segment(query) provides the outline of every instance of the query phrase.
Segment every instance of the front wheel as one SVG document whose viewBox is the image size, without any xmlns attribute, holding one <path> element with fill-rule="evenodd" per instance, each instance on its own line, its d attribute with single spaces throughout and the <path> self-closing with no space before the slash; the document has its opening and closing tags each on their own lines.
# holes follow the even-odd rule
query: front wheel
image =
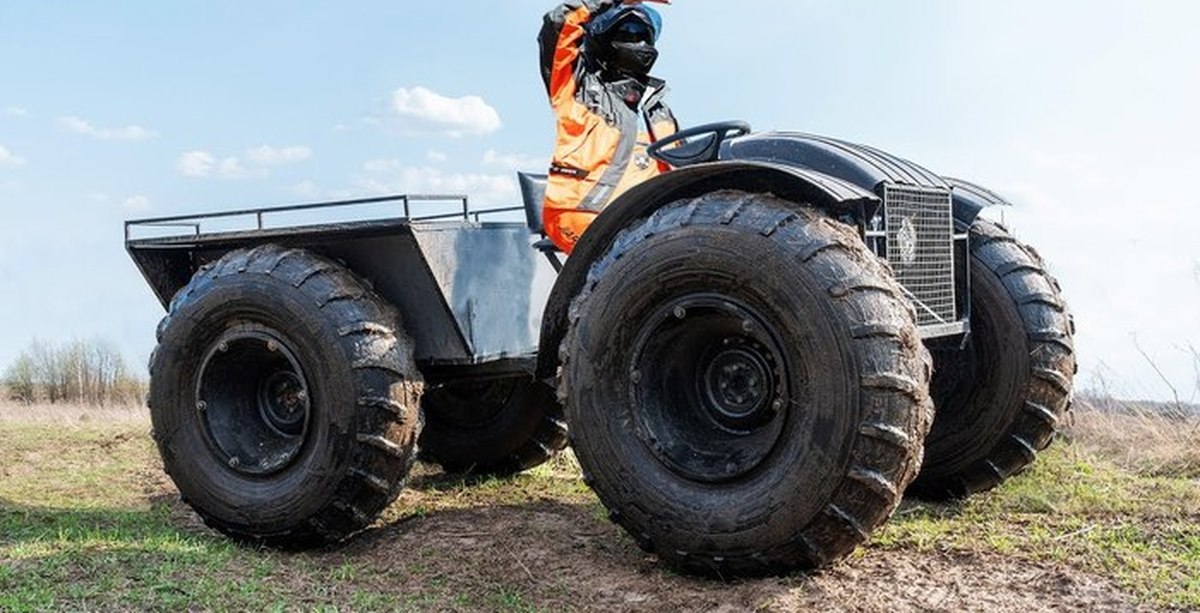
<svg viewBox="0 0 1200 613">
<path fill-rule="evenodd" d="M 852 230 L 820 214 L 766 195 L 720 192 L 670 205 L 627 229 L 592 268 L 588 284 L 572 305 L 560 383 L 576 452 L 587 480 L 616 520 L 647 550 L 685 571 L 723 576 L 768 574 L 821 565 L 844 556 L 890 516 L 920 464 L 922 443 L 930 421 L 929 359 L 916 331 L 912 310 L 896 284 Z"/>
</svg>

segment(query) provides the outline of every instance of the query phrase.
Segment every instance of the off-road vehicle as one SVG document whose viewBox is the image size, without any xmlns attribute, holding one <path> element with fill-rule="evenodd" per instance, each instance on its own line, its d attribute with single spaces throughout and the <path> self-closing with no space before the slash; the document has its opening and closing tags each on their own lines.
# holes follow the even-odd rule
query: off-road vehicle
<svg viewBox="0 0 1200 613">
<path fill-rule="evenodd" d="M 233 537 L 291 548 L 337 542 L 369 526 L 397 495 L 418 453 L 451 471 L 507 474 L 540 464 L 571 442 L 587 481 L 616 520 L 648 551 L 685 570 L 726 576 L 780 572 L 827 563 L 847 554 L 893 513 L 905 492 L 933 498 L 960 497 L 995 486 L 1033 462 L 1067 412 L 1075 369 L 1072 321 L 1057 284 L 1036 252 L 979 212 L 1006 203 L 993 193 L 869 147 L 796 132 L 752 133 L 744 123 L 732 122 L 689 129 L 652 147 L 652 154 L 675 169 L 624 194 L 600 215 L 566 262 L 540 234 L 543 177 L 521 175 L 525 207 L 477 210 L 464 198 L 399 196 L 128 222 L 127 248 L 167 311 L 150 365 L 152 429 L 165 465 L 184 498 L 209 525 Z M 523 209 L 526 221 L 505 221 Z"/>
</svg>

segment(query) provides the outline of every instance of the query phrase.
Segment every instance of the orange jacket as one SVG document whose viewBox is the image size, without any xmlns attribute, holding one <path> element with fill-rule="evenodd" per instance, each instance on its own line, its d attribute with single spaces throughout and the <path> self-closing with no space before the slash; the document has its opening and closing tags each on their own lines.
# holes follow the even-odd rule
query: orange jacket
<svg viewBox="0 0 1200 613">
<path fill-rule="evenodd" d="M 586 228 L 606 205 L 631 187 L 669 169 L 648 157 L 645 149 L 656 140 L 675 133 L 679 126 L 663 99 L 667 91 L 664 82 L 653 78 L 645 86 L 632 81 L 609 81 L 601 79 L 599 67 L 588 52 L 585 28 L 591 18 L 614 5 L 613 0 L 570 0 L 547 13 L 540 37 L 541 67 L 551 105 L 557 119 L 557 137 L 545 199 L 543 220 L 546 235 L 568 255 Z"/>
</svg>

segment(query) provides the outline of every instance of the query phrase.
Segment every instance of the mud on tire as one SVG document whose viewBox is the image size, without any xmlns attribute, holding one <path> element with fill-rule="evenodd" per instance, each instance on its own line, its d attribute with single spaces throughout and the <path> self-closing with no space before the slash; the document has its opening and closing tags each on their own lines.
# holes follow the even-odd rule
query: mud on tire
<svg viewBox="0 0 1200 613">
<path fill-rule="evenodd" d="M 150 408 L 155 438 L 165 466 L 184 498 L 211 527 L 236 538 L 293 549 L 338 541 L 366 527 L 397 495 L 411 464 L 420 425 L 419 399 L 423 386 L 396 311 L 337 263 L 307 251 L 270 245 L 230 253 L 200 271 L 174 299 L 159 329 L 159 344 L 151 360 Z"/>
<path fill-rule="evenodd" d="M 495 379 L 448 383 L 427 389 L 422 401 L 425 418 L 425 426 L 420 439 L 421 459 L 438 463 L 446 472 L 495 476 L 506 476 L 537 466 L 549 460 L 567 445 L 567 428 L 553 389 L 527 375 Z"/>
<path fill-rule="evenodd" d="M 896 284 L 851 228 L 771 196 L 724 191 L 670 205 L 625 230 L 592 268 L 586 286 L 571 307 L 569 330 L 563 342 L 559 389 L 585 479 L 620 525 L 646 550 L 685 571 L 722 576 L 769 574 L 822 565 L 846 555 L 892 513 L 921 462 L 922 442 L 933 416 L 927 389 L 931 361 L 916 332 L 913 311 Z"/>
<path fill-rule="evenodd" d="M 926 459 L 919 476 L 910 489 L 915 495 L 932 499 L 956 498 L 991 489 L 1031 464 L 1050 443 L 1068 411 L 1076 365 L 1073 343 L 1073 322 L 1056 280 L 1047 273 L 1043 261 L 1032 249 L 1013 238 L 1004 228 L 988 220 L 977 220 L 971 229 L 972 332 L 966 347 L 938 345 L 933 348 L 935 371 L 931 388 L 938 414 L 926 443 Z"/>
</svg>

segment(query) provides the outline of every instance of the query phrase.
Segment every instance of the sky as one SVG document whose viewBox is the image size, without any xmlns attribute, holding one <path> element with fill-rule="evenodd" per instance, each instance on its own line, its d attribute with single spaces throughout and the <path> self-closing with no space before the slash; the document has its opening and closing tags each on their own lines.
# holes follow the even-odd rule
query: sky
<svg viewBox="0 0 1200 613">
<path fill-rule="evenodd" d="M 514 0 L 460 2 L 134 1 L 111 2 L 0 0 L 0 370 L 33 340 L 108 339 L 140 368 L 150 353 L 161 308 L 122 248 L 124 219 L 388 193 L 464 193 L 480 204 L 518 205 L 514 169 L 544 170 L 552 147 L 554 126 L 539 76 L 535 39 L 549 2 Z M 947 175 L 971 179 L 1006 195 L 1016 206 L 1001 212 L 1006 223 L 1045 257 L 1077 316 L 1081 386 L 1132 398 L 1200 401 L 1200 201 L 1193 179 L 1200 173 L 1200 36 L 1200 3 L 1187 0 L 999 0 L 896 2 L 856 0 L 678 0 L 662 10 L 665 22 L 656 72 L 671 83 L 670 102 L 684 125 L 745 118 L 759 130 L 803 130 L 874 145 Z"/>
</svg>

